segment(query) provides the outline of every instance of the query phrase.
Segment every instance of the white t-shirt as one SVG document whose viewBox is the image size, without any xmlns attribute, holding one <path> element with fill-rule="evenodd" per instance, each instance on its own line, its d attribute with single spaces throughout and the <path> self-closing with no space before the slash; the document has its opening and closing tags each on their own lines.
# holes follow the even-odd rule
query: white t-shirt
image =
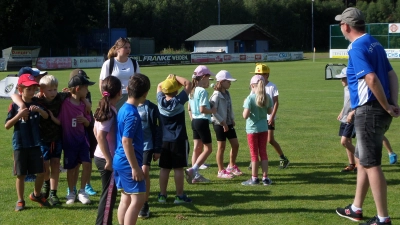
<svg viewBox="0 0 400 225">
<path fill-rule="evenodd" d="M 128 85 L 129 80 L 131 76 L 135 73 L 133 64 L 131 59 L 129 57 L 126 62 L 122 63 L 118 61 L 114 58 L 114 66 L 112 71 L 112 75 L 116 77 L 121 81 L 122 85 L 122 94 L 127 94 L 127 92 L 126 88 Z M 100 80 L 104 80 L 106 77 L 110 76 L 109 71 L 110 60 L 108 58 L 103 64 L 100 75 Z M 137 67 L 136 72 L 136 73 L 140 73 L 140 69 L 138 64 L 136 60 Z"/>
<path fill-rule="evenodd" d="M 265 86 L 265 90 L 267 94 L 271 97 L 272 103 L 272 107 L 274 107 L 274 100 L 273 98 L 279 95 L 278 89 L 277 88 L 275 84 L 269 81 L 267 85 Z M 270 115 L 268 113 L 267 117 L 268 121 L 270 119 Z M 274 120 L 276 118 L 275 116 Z"/>
</svg>

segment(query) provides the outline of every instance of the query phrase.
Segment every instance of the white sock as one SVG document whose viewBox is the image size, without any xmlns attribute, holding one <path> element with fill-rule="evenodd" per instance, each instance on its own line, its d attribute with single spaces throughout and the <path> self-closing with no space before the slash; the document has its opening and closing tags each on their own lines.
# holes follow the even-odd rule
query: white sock
<svg viewBox="0 0 400 225">
<path fill-rule="evenodd" d="M 378 216 L 379 222 L 385 222 L 386 220 L 387 219 L 391 217 L 382 217 L 378 215 L 377 218 Z"/>
<path fill-rule="evenodd" d="M 196 164 L 192 166 L 192 168 L 196 173 L 197 171 L 199 168 L 200 167 Z"/>
<path fill-rule="evenodd" d="M 362 211 L 362 208 L 355 207 L 353 203 L 351 206 L 352 211 L 357 212 L 358 211 Z"/>
</svg>

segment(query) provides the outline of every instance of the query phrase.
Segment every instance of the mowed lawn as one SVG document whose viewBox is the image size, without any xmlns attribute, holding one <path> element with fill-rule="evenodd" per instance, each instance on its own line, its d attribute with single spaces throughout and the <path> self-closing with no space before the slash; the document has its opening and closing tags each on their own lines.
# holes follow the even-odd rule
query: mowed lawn
<svg viewBox="0 0 400 225">
<path fill-rule="evenodd" d="M 168 204 L 157 203 L 159 169 L 155 162 L 151 170 L 151 192 L 150 203 L 151 217 L 146 220 L 139 220 L 137 224 L 309 224 L 355 224 L 351 221 L 338 217 L 335 212 L 336 207 L 342 207 L 351 203 L 354 195 L 356 174 L 344 174 L 339 172 L 347 163 L 347 158 L 338 136 L 339 123 L 336 119 L 343 105 L 343 88 L 339 80 L 324 80 L 324 71 L 326 63 L 347 63 L 347 60 L 329 59 L 310 59 L 296 62 L 271 62 L 267 63 L 271 69 L 270 80 L 279 87 L 279 105 L 275 136 L 290 161 L 290 166 L 283 170 L 278 169 L 279 157 L 271 146 L 267 147 L 270 162 L 269 175 L 273 182 L 271 186 L 244 187 L 240 183 L 252 176 L 247 168 L 250 159 L 245 130 L 245 121 L 242 117 L 242 106 L 244 98 L 249 94 L 249 82 L 255 67 L 254 63 L 220 64 L 207 65 L 215 73 L 222 69 L 227 69 L 238 82 L 232 82 L 230 91 L 236 118 L 236 129 L 240 145 L 237 163 L 245 175 L 229 180 L 217 178 L 217 167 L 215 159 L 216 145 L 215 135 L 212 129 L 213 143 L 213 152 L 207 161 L 212 167 L 200 173 L 212 180 L 210 184 L 191 185 L 185 184 L 185 192 L 194 200 L 192 204 L 174 205 L 175 188 L 172 172 L 168 189 Z M 15 178 L 12 174 L 12 130 L 2 129 L 0 137 L 0 224 L 94 224 L 97 212 L 101 183 L 97 168 L 93 164 L 92 184 L 95 190 L 99 191 L 98 195 L 91 197 L 92 205 L 83 205 L 79 202 L 49 209 L 39 208 L 37 204 L 29 200 L 28 196 L 33 188 L 33 183 L 26 183 L 25 194 L 27 209 L 18 213 L 13 211 L 17 200 L 15 188 Z M 388 197 L 390 215 L 394 221 L 400 221 L 400 203 L 398 199 L 400 192 L 400 174 L 398 165 L 389 165 L 387 153 L 383 150 L 382 166 L 388 182 Z M 151 88 L 148 98 L 155 103 L 156 86 L 171 73 L 191 79 L 191 74 L 197 65 L 141 67 L 141 71 L 151 79 Z M 391 127 L 387 135 L 395 152 L 400 153 L 399 130 L 399 119 L 394 119 Z M 364 217 L 369 218 L 376 214 L 374 202 L 369 191 L 364 207 Z M 59 90 L 66 86 L 70 70 L 48 71 L 59 79 Z M 61 174 L 58 194 L 64 203 L 66 192 L 66 173 Z M 0 99 L 0 120 L 5 121 L 7 110 L 10 100 Z M 93 111 L 96 107 L 100 94 L 97 84 L 89 88 L 93 97 Z M 98 81 L 100 69 L 85 69 L 91 80 Z M 192 142 L 192 135 L 188 115 L 186 119 L 190 144 Z M 400 75 L 400 61 L 390 61 Z M 114 211 L 114 224 L 118 224 L 117 217 L 117 204 Z M 1 79 L 13 72 L 0 72 Z M 225 154 L 225 163 L 229 158 L 229 148 Z"/>
</svg>

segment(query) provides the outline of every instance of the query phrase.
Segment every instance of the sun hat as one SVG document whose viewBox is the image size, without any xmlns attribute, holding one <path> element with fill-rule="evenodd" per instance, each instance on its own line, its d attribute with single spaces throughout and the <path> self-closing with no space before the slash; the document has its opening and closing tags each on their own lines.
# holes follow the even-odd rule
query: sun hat
<svg viewBox="0 0 400 225">
<path fill-rule="evenodd" d="M 270 69 L 266 64 L 262 64 L 258 63 L 256 65 L 255 72 L 249 72 L 252 73 L 261 74 L 266 73 L 270 73 Z"/>
<path fill-rule="evenodd" d="M 225 70 L 223 70 L 219 71 L 216 75 L 216 81 L 222 81 L 224 80 L 235 81 L 238 79 L 234 79 L 229 72 Z"/>
<path fill-rule="evenodd" d="M 347 76 L 347 67 L 344 67 L 341 72 L 341 73 L 335 76 L 337 78 L 346 78 Z"/>
<path fill-rule="evenodd" d="M 166 80 L 163 81 L 161 85 L 161 89 L 164 94 L 169 94 L 179 90 L 182 86 L 179 82 L 178 84 L 174 74 L 173 76 L 169 75 Z"/>
<path fill-rule="evenodd" d="M 27 74 L 22 74 L 19 78 L 17 83 L 18 85 L 22 85 L 28 87 L 34 85 L 38 85 L 40 84 L 35 81 L 35 77 L 33 75 L 26 73 Z"/>
<path fill-rule="evenodd" d="M 265 78 L 264 80 L 263 76 L 259 75 L 255 75 L 251 78 L 250 85 L 252 84 L 256 84 L 261 80 L 263 80 L 265 83 Z"/>
<path fill-rule="evenodd" d="M 350 8 L 345 9 L 341 15 L 337 15 L 335 18 L 336 21 L 342 21 L 347 24 L 353 27 L 362 26 L 366 25 L 365 24 L 365 18 L 362 12 L 358 9 L 353 7 L 348 7 Z"/>
</svg>

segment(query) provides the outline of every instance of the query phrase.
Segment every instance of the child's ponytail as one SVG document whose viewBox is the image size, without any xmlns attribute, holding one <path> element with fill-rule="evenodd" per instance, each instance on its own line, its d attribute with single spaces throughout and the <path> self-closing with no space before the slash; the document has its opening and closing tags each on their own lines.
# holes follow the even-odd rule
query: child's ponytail
<svg viewBox="0 0 400 225">
<path fill-rule="evenodd" d="M 114 116 L 115 116 L 115 113 L 111 108 L 110 100 L 116 97 L 120 93 L 122 85 L 121 86 L 121 81 L 117 78 L 113 76 L 108 76 L 103 80 L 101 89 L 103 97 L 100 100 L 97 108 L 94 114 L 94 118 L 98 121 L 101 122 L 106 121 L 110 119 Z"/>
<path fill-rule="evenodd" d="M 267 95 L 265 91 L 265 81 L 260 79 L 257 84 L 256 95 L 256 105 L 260 107 L 265 107 L 268 103 L 268 99 Z"/>
</svg>

